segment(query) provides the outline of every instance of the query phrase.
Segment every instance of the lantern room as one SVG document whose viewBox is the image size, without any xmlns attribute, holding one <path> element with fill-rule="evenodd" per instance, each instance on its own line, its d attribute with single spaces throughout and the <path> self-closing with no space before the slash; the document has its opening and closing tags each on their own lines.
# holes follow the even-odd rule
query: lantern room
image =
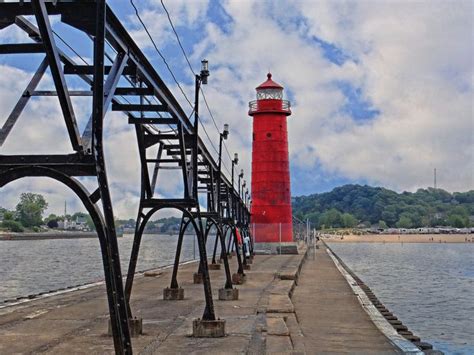
<svg viewBox="0 0 474 355">
<path fill-rule="evenodd" d="M 277 83 L 272 80 L 272 74 L 268 72 L 267 76 L 267 80 L 256 88 L 257 94 L 257 100 L 265 100 L 269 99 L 278 100 L 283 100 L 283 87 Z"/>
<path fill-rule="evenodd" d="M 290 107 L 290 102 L 287 100 L 283 100 L 283 87 L 277 83 L 272 80 L 272 74 L 268 72 L 267 76 L 267 80 L 260 85 L 256 89 L 257 95 L 257 100 L 249 102 L 249 115 L 261 112 L 280 112 L 289 115 L 291 114 Z"/>
</svg>

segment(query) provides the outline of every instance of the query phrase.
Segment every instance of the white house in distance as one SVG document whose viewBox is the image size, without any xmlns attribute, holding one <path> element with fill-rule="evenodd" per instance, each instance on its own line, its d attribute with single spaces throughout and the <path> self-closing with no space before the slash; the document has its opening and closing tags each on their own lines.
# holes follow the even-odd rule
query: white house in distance
<svg viewBox="0 0 474 355">
<path fill-rule="evenodd" d="M 58 229 L 67 230 L 68 230 L 89 231 L 90 229 L 87 224 L 87 221 L 85 217 L 76 217 L 76 219 L 74 220 L 70 220 L 58 221 Z"/>
</svg>

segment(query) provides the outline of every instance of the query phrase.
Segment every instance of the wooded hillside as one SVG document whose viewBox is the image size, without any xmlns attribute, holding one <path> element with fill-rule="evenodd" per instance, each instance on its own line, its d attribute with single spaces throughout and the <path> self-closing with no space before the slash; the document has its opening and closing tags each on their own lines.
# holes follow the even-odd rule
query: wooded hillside
<svg viewBox="0 0 474 355">
<path fill-rule="evenodd" d="M 456 192 L 452 194 L 442 189 L 420 189 L 414 193 L 408 192 L 398 193 L 386 188 L 356 185 L 346 185 L 335 188 L 330 192 L 297 197 L 293 198 L 293 213 L 300 219 L 308 219 L 319 228 L 342 227 L 353 227 L 363 223 L 368 227 L 373 224 L 382 227 L 390 227 L 409 228 L 431 226 L 450 226 L 459 228 L 473 226 L 474 206 L 474 190 L 460 193 Z"/>
</svg>

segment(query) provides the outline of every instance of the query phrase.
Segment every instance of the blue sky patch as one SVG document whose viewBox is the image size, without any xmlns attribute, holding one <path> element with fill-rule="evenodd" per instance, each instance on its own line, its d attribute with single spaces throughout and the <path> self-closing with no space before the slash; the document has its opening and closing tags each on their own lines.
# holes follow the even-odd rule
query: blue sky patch
<svg viewBox="0 0 474 355">
<path fill-rule="evenodd" d="M 306 169 L 293 167 L 290 169 L 291 189 L 292 196 L 298 196 L 331 191 L 334 187 L 352 183 L 365 184 L 369 183 L 363 179 L 354 179 L 343 176 L 332 171 L 328 171 L 320 164 L 318 163 L 314 166 L 310 166 Z"/>
<path fill-rule="evenodd" d="M 324 57 L 333 63 L 337 65 L 342 66 L 346 61 L 350 60 L 358 62 L 353 58 L 341 48 L 329 42 L 327 42 L 317 37 L 313 36 L 313 41 L 319 45 L 323 52 Z"/>
<path fill-rule="evenodd" d="M 362 121 L 371 120 L 377 117 L 381 113 L 379 109 L 373 107 L 372 103 L 366 98 L 364 96 L 362 89 L 354 86 L 350 83 L 345 81 L 340 81 L 335 84 L 342 92 L 346 99 L 346 103 L 341 109 L 341 111 L 350 115 L 354 120 L 358 121 Z"/>
</svg>

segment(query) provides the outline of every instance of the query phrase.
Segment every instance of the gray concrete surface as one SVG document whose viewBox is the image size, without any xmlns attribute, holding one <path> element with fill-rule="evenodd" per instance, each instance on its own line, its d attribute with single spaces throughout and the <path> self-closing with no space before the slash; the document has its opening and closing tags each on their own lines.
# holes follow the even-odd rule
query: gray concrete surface
<svg viewBox="0 0 474 355">
<path fill-rule="evenodd" d="M 135 354 L 161 354 L 248 353 L 252 354 L 295 353 L 394 353 L 393 348 L 370 321 L 342 276 L 327 255 L 320 250 L 315 261 L 309 258 L 303 267 L 304 255 L 256 255 L 244 285 L 239 285 L 239 300 L 218 301 L 218 289 L 224 286 L 224 270 L 211 270 L 211 279 L 217 316 L 226 321 L 226 336 L 219 338 L 191 338 L 193 320 L 202 316 L 204 305 L 202 285 L 193 283 L 193 274 L 197 268 L 196 263 L 186 265 L 181 268 L 178 278 L 184 293 L 184 300 L 163 300 L 163 289 L 169 286 L 171 269 L 159 270 L 147 273 L 148 277 L 137 276 L 132 295 L 132 311 L 134 316 L 143 318 L 143 335 L 132 339 Z M 95 286 L 88 289 L 75 291 L 0 309 L 0 354 L 35 353 L 64 354 L 101 354 L 114 352 L 112 339 L 107 334 L 108 313 L 104 286 Z M 230 260 L 233 272 L 237 269 L 237 259 Z"/>
<path fill-rule="evenodd" d="M 359 354 L 396 354 L 397 352 L 388 340 L 376 327 L 360 305 L 357 298 L 326 252 L 324 246 L 316 250 L 315 259 L 310 254 L 303 266 L 298 285 L 295 289 L 292 298 L 298 322 L 303 335 L 303 341 L 306 352 L 310 354 L 340 354 L 344 353 Z"/>
<path fill-rule="evenodd" d="M 247 352 L 251 346 L 263 352 L 262 344 L 252 338 L 259 324 L 257 309 L 265 305 L 261 301 L 269 286 L 275 282 L 275 275 L 290 262 L 297 264 L 301 263 L 302 255 L 289 255 L 287 256 L 256 256 L 253 263 L 245 284 L 237 286 L 239 290 L 239 301 L 218 301 L 218 289 L 224 286 L 224 269 L 211 271 L 211 279 L 217 316 L 226 320 L 226 337 L 213 339 L 206 338 L 200 339 L 191 337 L 193 319 L 201 317 L 204 309 L 203 285 L 193 284 L 193 274 L 197 268 L 196 263 L 183 266 L 178 276 L 179 281 L 184 290 L 184 300 L 169 301 L 163 299 L 163 289 L 169 285 L 171 274 L 170 269 L 148 274 L 157 276 L 151 277 L 137 276 L 132 295 L 132 311 L 134 316 L 143 318 L 143 335 L 132 340 L 135 353 L 200 353 Z M 27 353 L 85 354 L 98 353 L 113 353 L 113 341 L 107 334 L 108 313 L 104 285 L 38 300 L 19 305 L 0 309 L 0 354 Z M 231 262 L 232 270 L 237 270 L 237 259 L 233 258 Z"/>
</svg>

